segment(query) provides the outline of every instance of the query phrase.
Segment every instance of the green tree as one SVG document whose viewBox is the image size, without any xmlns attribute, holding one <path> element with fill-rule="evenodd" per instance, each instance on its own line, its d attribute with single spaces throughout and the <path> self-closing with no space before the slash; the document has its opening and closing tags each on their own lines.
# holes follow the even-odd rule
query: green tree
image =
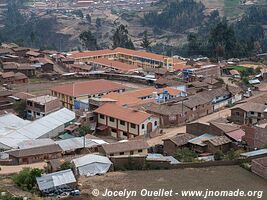
<svg viewBox="0 0 267 200">
<path fill-rule="evenodd" d="M 78 130 L 79 136 L 82 137 L 83 137 L 83 148 L 87 147 L 86 146 L 86 137 L 85 136 L 89 133 L 91 132 L 91 128 L 90 125 L 85 125 L 81 126 Z"/>
<path fill-rule="evenodd" d="M 194 160 L 197 156 L 197 154 L 193 151 L 187 148 L 181 148 L 183 149 L 178 149 L 175 155 L 175 158 L 180 161 L 183 162 L 193 162 Z"/>
<path fill-rule="evenodd" d="M 1 196 L 1 200 L 23 200 L 23 197 L 16 197 L 12 195 L 8 192 L 5 191 L 6 194 L 3 196 Z"/>
<path fill-rule="evenodd" d="M 214 156 L 214 160 L 223 160 L 224 156 L 224 155 L 222 151 L 219 151 L 215 152 Z"/>
<path fill-rule="evenodd" d="M 24 190 L 29 191 L 33 191 L 35 189 L 36 185 L 36 177 L 40 177 L 43 171 L 37 168 L 32 168 L 34 169 L 28 168 L 23 168 L 18 174 L 13 176 L 13 180 L 17 186 Z"/>
<path fill-rule="evenodd" d="M 63 170 L 71 169 L 72 167 L 72 163 L 70 161 L 66 161 L 60 165 L 60 169 Z"/>
<path fill-rule="evenodd" d="M 143 37 L 141 45 L 144 49 L 149 50 L 150 49 L 151 41 L 150 42 L 147 35 L 147 31 L 144 31 L 143 36 Z"/>
<path fill-rule="evenodd" d="M 86 49 L 91 50 L 97 50 L 98 48 L 97 41 L 95 37 L 89 29 L 88 31 L 86 31 L 82 32 L 79 36 L 79 38 L 82 44 Z"/>
<path fill-rule="evenodd" d="M 121 24 L 121 25 L 118 26 L 112 38 L 113 40 L 113 48 L 121 47 L 124 48 L 131 49 L 135 49 L 134 45 L 132 41 L 129 36 L 127 28 L 127 26 L 125 26 Z"/>
<path fill-rule="evenodd" d="M 20 100 L 22 101 L 17 101 L 14 105 L 14 109 L 18 114 L 20 117 L 25 118 L 26 116 L 25 117 L 26 113 L 25 115 L 26 105 L 26 101 L 24 100 Z"/>
<path fill-rule="evenodd" d="M 228 160 L 234 160 L 239 158 L 241 153 L 243 152 L 241 150 L 237 150 L 231 149 L 230 152 L 229 150 L 225 156 L 225 159 Z"/>
<path fill-rule="evenodd" d="M 89 133 L 91 132 L 91 128 L 90 125 L 85 125 L 81 126 L 78 130 L 79 136 L 84 136 Z"/>
</svg>

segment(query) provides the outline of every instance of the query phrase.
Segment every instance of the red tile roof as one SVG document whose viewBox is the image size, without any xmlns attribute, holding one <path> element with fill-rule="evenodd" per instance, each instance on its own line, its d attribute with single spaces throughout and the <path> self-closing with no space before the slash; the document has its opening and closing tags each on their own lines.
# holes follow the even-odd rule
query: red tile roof
<svg viewBox="0 0 267 200">
<path fill-rule="evenodd" d="M 151 96 L 153 95 L 153 92 L 157 92 L 158 94 L 163 93 L 164 90 L 167 90 L 171 95 L 176 96 L 180 94 L 181 92 L 182 91 L 169 87 L 164 88 L 160 89 L 157 89 L 153 87 L 148 87 L 146 88 L 139 89 L 137 90 L 129 91 L 122 93 L 110 93 L 106 95 L 102 96 L 105 98 L 113 99 L 117 101 L 116 104 L 121 105 L 126 105 L 126 104 L 130 106 L 137 105 L 150 102 L 154 102 L 156 100 L 152 99 L 141 100 L 142 97 Z"/>
<path fill-rule="evenodd" d="M 134 65 L 132 65 L 125 63 L 113 60 L 109 60 L 108 58 L 97 58 L 99 59 L 90 60 L 90 63 L 93 63 L 105 66 L 105 67 L 109 67 L 114 68 L 121 71 L 127 71 L 125 72 L 132 71 L 138 69 L 138 67 Z"/>
<path fill-rule="evenodd" d="M 236 141 L 241 142 L 242 141 L 242 137 L 245 136 L 245 132 L 241 129 L 239 129 L 237 130 L 225 133 L 227 136 Z"/>
<path fill-rule="evenodd" d="M 118 47 L 119 48 L 114 49 L 115 52 L 118 53 L 130 55 L 140 57 L 159 61 L 164 62 L 165 58 L 166 59 L 170 57 L 158 54 L 148 52 L 132 50 Z"/>
<path fill-rule="evenodd" d="M 135 124 L 140 124 L 147 120 L 148 118 L 152 116 L 152 115 L 147 113 L 143 111 L 139 111 L 134 109 L 128 108 L 123 107 L 116 104 L 110 103 L 106 103 L 94 111 L 97 113 L 112 117 L 118 119 Z"/>
<path fill-rule="evenodd" d="M 105 93 L 115 91 L 115 90 L 126 89 L 127 87 L 121 84 L 106 80 L 102 79 L 98 80 L 96 80 L 81 82 L 66 84 L 56 86 L 50 89 L 52 91 L 71 96 L 79 97 L 80 96 L 89 95 L 93 95 L 101 93 Z"/>
<path fill-rule="evenodd" d="M 76 52 L 71 54 L 73 55 L 69 56 L 71 58 L 85 58 L 98 56 L 105 55 L 113 54 L 116 53 L 112 50 L 106 49 L 107 50 L 102 50 L 90 51 Z"/>
</svg>

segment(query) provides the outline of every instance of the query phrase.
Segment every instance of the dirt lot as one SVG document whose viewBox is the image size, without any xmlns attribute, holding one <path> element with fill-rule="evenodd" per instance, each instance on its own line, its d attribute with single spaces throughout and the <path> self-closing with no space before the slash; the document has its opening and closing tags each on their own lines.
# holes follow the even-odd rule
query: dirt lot
<svg viewBox="0 0 267 200">
<path fill-rule="evenodd" d="M 194 169 L 181 169 L 173 170 L 151 171 L 137 171 L 119 172 L 109 173 L 104 176 L 99 176 L 80 179 L 81 187 L 83 194 L 75 199 L 79 200 L 92 199 L 126 199 L 122 198 L 93 197 L 91 193 L 93 189 L 98 189 L 101 196 L 105 189 L 113 190 L 122 190 L 124 189 L 140 191 L 144 188 L 150 190 L 157 190 L 161 188 L 168 190 L 172 189 L 176 192 L 180 192 L 182 190 L 201 190 L 206 191 L 206 189 L 211 190 L 235 190 L 239 189 L 245 192 L 252 190 L 263 191 L 263 195 L 262 199 L 267 199 L 267 181 L 253 174 L 238 166 L 229 166 L 227 167 L 218 167 Z M 195 197 L 187 198 L 179 196 L 165 198 L 161 197 L 143 197 L 137 196 L 128 199 L 172 199 L 181 200 L 185 199 L 194 200 L 198 200 L 203 198 Z M 210 198 L 212 200 L 226 200 L 230 199 L 239 200 L 249 200 L 258 199 L 255 197 L 245 198 L 237 197 L 233 198 L 219 197 Z M 68 199 L 73 199 L 73 197 Z"/>
<path fill-rule="evenodd" d="M 41 95 L 50 94 L 50 88 L 56 85 L 70 83 L 74 82 L 78 82 L 87 81 L 91 79 L 79 79 L 61 80 L 52 81 L 44 80 L 32 79 L 29 84 L 25 84 L 17 85 L 13 88 L 14 91 L 19 92 L 28 92 L 37 95 Z M 147 86 L 142 84 L 126 82 L 118 81 L 113 81 L 119 83 L 120 83 L 130 88 L 132 88 L 136 89 L 144 87 L 149 87 Z"/>
</svg>

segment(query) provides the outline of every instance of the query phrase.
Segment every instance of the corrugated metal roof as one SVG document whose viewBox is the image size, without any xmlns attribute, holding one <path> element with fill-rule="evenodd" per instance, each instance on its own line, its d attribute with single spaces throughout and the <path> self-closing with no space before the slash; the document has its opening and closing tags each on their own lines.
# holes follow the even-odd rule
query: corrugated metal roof
<svg viewBox="0 0 267 200">
<path fill-rule="evenodd" d="M 54 140 L 53 140 L 49 138 L 44 138 L 46 139 L 29 140 L 26 140 L 22 142 L 18 143 L 18 147 L 21 149 L 30 148 L 41 146 L 43 146 L 53 144 L 55 143 Z"/>
<path fill-rule="evenodd" d="M 75 177 L 71 169 L 66 170 L 53 173 L 48 174 L 41 177 L 38 177 L 36 178 L 38 186 L 41 191 L 53 188 L 59 186 L 69 184 L 77 182 L 76 181 Z"/>
<path fill-rule="evenodd" d="M 65 108 L 63 108 L 59 110 L 44 117 L 34 121 L 26 124 L 20 128 L 16 130 L 14 130 L 0 139 L 0 143 L 1 143 L 12 148 L 16 148 L 18 147 L 18 143 L 22 142 L 25 140 L 33 139 L 37 139 L 43 137 L 47 134 L 54 131 L 58 131 L 56 129 L 69 122 L 75 119 L 75 113 Z"/>
<path fill-rule="evenodd" d="M 26 120 L 24 120 L 11 113 L 10 113 L 0 116 L 0 125 L 1 123 L 0 130 L 0 136 L 3 136 L 7 134 L 12 131 L 16 130 L 30 123 L 30 121 Z"/>
<path fill-rule="evenodd" d="M 86 155 L 82 157 L 75 159 L 71 160 L 74 162 L 75 166 L 75 167 L 79 167 L 93 163 L 101 163 L 112 164 L 112 163 L 107 157 L 91 154 L 87 154 L 89 155 Z"/>
<path fill-rule="evenodd" d="M 252 157 L 262 155 L 267 154 L 267 149 L 262 149 L 253 151 L 243 153 L 239 154 L 244 157 Z"/>
<path fill-rule="evenodd" d="M 84 147 L 84 138 L 82 137 L 74 137 L 76 138 L 72 138 L 63 140 L 56 141 L 56 143 L 60 145 L 61 148 L 65 151 L 72 151 L 77 149 L 82 148 Z M 96 140 L 86 139 L 85 137 L 85 147 L 87 147 L 88 148 L 102 144 L 106 144 L 108 143 L 102 140 Z"/>
<path fill-rule="evenodd" d="M 192 139 L 187 142 L 201 146 L 205 146 L 207 144 L 203 143 L 203 142 L 208 140 L 214 137 L 216 137 L 212 135 L 205 133 L 207 134 L 204 134 L 198 137 Z"/>
<path fill-rule="evenodd" d="M 171 156 L 164 156 L 161 154 L 154 154 L 150 153 L 148 154 L 146 159 L 149 160 L 163 161 L 167 161 L 171 163 L 169 164 L 178 164 L 182 162 L 180 162 L 173 157 Z"/>
</svg>

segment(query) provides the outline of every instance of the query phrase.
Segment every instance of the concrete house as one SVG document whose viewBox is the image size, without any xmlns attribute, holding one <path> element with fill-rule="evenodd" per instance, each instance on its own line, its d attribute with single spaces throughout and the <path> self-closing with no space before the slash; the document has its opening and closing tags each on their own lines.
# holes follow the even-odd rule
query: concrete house
<svg viewBox="0 0 267 200">
<path fill-rule="evenodd" d="M 56 97 L 55 97 L 48 95 L 44 95 L 46 96 L 41 96 L 28 99 L 27 100 L 26 102 L 27 118 L 32 120 L 40 118 L 47 115 L 48 114 L 58 110 L 62 107 L 62 104 L 60 100 Z"/>
<path fill-rule="evenodd" d="M 97 113 L 97 119 L 98 127 L 103 127 L 109 131 L 113 137 L 122 139 L 126 139 L 131 138 L 142 135 L 148 136 L 159 127 L 159 118 L 145 112 L 130 108 L 125 107 L 112 103 L 108 103 L 101 106 L 94 111 Z"/>
</svg>

